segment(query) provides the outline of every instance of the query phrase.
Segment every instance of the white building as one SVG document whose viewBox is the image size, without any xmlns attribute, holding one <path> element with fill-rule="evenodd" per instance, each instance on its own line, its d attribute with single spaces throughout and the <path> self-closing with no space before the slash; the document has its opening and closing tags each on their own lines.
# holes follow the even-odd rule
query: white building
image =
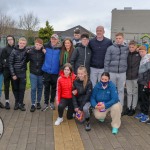
<svg viewBox="0 0 150 150">
<path fill-rule="evenodd" d="M 116 8 L 112 10 L 112 14 L 111 29 L 111 37 L 114 41 L 115 35 L 116 33 L 120 32 L 124 33 L 125 37 L 125 38 L 127 41 L 132 40 L 134 40 L 140 43 L 141 41 L 141 37 L 146 34 L 150 36 L 150 10 L 134 10 L 130 7 L 125 7 L 124 10 L 120 10 L 116 9 Z M 150 42 L 149 40 L 148 42 Z"/>
</svg>

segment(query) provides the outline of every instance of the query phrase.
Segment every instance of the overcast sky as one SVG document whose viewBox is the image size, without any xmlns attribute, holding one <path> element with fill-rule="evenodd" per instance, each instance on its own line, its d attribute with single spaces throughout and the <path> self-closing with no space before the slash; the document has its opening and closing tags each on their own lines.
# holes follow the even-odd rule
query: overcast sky
<svg viewBox="0 0 150 150">
<path fill-rule="evenodd" d="M 66 30 L 77 25 L 80 25 L 91 31 L 95 33 L 95 28 L 99 25 L 103 25 L 105 28 L 105 32 L 106 30 L 105 36 L 110 37 L 111 19 L 111 13 L 112 9 L 116 8 L 119 9 L 124 9 L 124 7 L 131 7 L 134 9 L 150 9 L 150 1 L 146 0 L 52 0 L 8 0 L 0 0 L 0 10 L 5 13 L 12 16 L 14 19 L 18 19 L 19 17 L 25 13 L 29 12 L 33 12 L 40 20 L 40 27 L 44 27 L 45 23 L 47 19 L 53 27 L 55 31 L 61 31 Z"/>
</svg>

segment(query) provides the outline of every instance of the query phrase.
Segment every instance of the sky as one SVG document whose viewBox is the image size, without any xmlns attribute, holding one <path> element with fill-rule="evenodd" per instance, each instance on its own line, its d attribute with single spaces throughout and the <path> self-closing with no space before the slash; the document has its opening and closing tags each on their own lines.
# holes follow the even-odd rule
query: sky
<svg viewBox="0 0 150 150">
<path fill-rule="evenodd" d="M 111 13 L 112 9 L 116 8 L 119 9 L 124 9 L 124 7 L 132 7 L 132 9 L 150 9 L 150 1 L 146 0 L 52 0 L 18 0 L 10 0 L 8 1 L 4 0 L 0 0 L 0 11 L 1 11 L 6 14 L 11 16 L 13 19 L 18 20 L 21 15 L 31 12 L 36 16 L 39 18 L 40 22 L 39 27 L 44 27 L 45 25 L 46 20 L 48 20 L 51 26 L 52 25 L 53 26 L 55 31 L 63 31 L 73 27 L 77 25 L 80 25 L 84 27 L 94 33 L 97 26 L 100 25 L 104 26 L 105 30 L 105 35 L 106 37 L 110 37 L 111 22 Z"/>
</svg>

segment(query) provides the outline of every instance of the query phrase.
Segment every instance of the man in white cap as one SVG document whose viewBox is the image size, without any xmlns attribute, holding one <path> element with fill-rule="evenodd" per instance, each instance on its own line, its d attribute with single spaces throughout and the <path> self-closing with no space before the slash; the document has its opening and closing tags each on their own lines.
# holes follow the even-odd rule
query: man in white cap
<svg viewBox="0 0 150 150">
<path fill-rule="evenodd" d="M 50 39 L 50 42 L 44 46 L 45 50 L 46 50 L 45 55 L 45 59 L 44 63 L 42 67 L 42 69 L 44 72 L 43 76 L 44 80 L 44 106 L 42 110 L 43 111 L 44 111 L 48 108 L 49 100 L 50 102 L 50 107 L 53 111 L 55 109 L 54 102 L 54 101 L 56 94 L 56 88 L 57 80 L 59 72 L 60 60 L 60 46 L 58 46 L 59 44 L 59 36 L 57 34 L 53 34 Z"/>
</svg>

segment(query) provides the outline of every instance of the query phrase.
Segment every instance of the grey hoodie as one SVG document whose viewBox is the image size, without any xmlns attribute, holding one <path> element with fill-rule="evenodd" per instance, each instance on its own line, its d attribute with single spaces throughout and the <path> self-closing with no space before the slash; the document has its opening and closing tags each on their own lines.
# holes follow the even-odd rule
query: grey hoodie
<svg viewBox="0 0 150 150">
<path fill-rule="evenodd" d="M 104 65 L 104 69 L 106 72 L 117 73 L 122 73 L 126 72 L 127 68 L 127 59 L 129 51 L 128 47 L 125 43 L 121 45 L 117 45 L 115 42 L 114 44 L 107 48 L 107 51 L 105 56 Z"/>
</svg>

